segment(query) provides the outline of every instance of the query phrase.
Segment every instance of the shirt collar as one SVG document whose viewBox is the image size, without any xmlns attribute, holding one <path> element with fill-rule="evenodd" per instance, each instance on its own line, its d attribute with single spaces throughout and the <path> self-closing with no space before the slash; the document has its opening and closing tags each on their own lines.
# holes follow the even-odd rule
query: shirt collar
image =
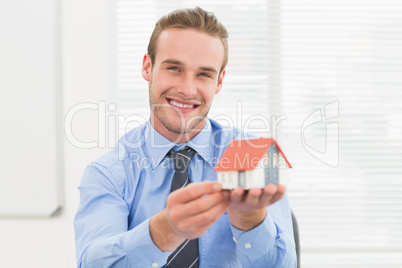
<svg viewBox="0 0 402 268">
<path fill-rule="evenodd" d="M 146 125 L 143 137 L 145 140 L 145 155 L 148 159 L 152 166 L 154 170 L 165 157 L 168 152 L 172 147 L 176 145 L 176 144 L 170 141 L 154 129 L 154 128 L 149 120 Z"/>
<path fill-rule="evenodd" d="M 215 158 L 215 148 L 213 142 L 213 134 L 214 130 L 209 119 L 207 119 L 206 123 L 201 131 L 187 143 L 189 147 L 193 148 L 203 159 L 205 161 L 213 168 L 217 163 L 216 159 Z"/>
<path fill-rule="evenodd" d="M 177 144 L 169 140 L 155 130 L 150 121 L 147 122 L 145 129 L 143 138 L 145 139 L 145 151 L 146 157 L 148 157 L 154 170 L 158 166 L 165 157 L 169 150 L 172 149 L 177 150 L 185 146 L 188 146 L 192 148 L 213 168 L 216 164 L 216 159 L 214 159 L 214 146 L 211 145 L 213 130 L 209 119 L 207 119 L 206 123 L 201 131 L 194 137 L 189 142 L 181 144 Z"/>
</svg>

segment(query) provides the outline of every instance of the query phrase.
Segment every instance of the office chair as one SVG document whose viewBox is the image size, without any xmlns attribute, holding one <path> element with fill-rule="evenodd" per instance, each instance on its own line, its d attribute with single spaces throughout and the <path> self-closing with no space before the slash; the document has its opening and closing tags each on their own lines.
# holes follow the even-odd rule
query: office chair
<svg viewBox="0 0 402 268">
<path fill-rule="evenodd" d="M 297 268 L 300 268 L 300 246 L 299 233 L 297 221 L 295 216 L 292 210 L 291 213 L 291 214 L 293 226 L 293 230 L 295 243 L 297 259 Z"/>
</svg>

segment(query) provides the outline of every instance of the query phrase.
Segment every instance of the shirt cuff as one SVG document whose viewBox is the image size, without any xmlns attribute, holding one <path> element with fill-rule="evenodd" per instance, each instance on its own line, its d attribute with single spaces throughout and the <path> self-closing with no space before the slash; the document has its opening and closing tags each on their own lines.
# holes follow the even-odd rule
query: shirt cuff
<svg viewBox="0 0 402 268">
<path fill-rule="evenodd" d="M 154 243 L 151 237 L 149 227 L 149 223 L 150 219 L 147 219 L 133 229 L 128 232 L 129 234 L 127 237 L 126 244 L 125 248 L 126 248 L 128 252 L 140 252 L 140 254 L 132 254 L 136 257 L 130 260 L 130 261 L 134 267 L 155 268 L 159 267 L 163 267 L 166 263 L 169 256 L 173 251 L 169 252 L 164 252 L 159 249 Z M 127 255 L 130 256 L 130 254 Z"/>
<path fill-rule="evenodd" d="M 233 240 L 235 241 L 238 253 L 245 256 L 252 262 L 258 259 L 262 256 L 267 254 L 275 245 L 278 232 L 277 228 L 272 218 L 268 212 L 263 222 L 259 225 L 253 229 L 249 231 L 242 231 L 231 225 L 231 228 L 233 236 Z M 263 237 L 265 239 L 260 239 Z"/>
</svg>

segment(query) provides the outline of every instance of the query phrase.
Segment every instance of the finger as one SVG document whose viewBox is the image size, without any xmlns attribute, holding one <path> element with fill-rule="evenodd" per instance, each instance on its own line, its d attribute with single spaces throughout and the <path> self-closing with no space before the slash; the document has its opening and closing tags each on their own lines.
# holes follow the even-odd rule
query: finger
<svg viewBox="0 0 402 268">
<path fill-rule="evenodd" d="M 243 196 L 245 192 L 242 188 L 239 187 L 237 188 L 231 192 L 230 197 L 231 204 L 232 203 L 241 203 L 243 199 Z"/>
<path fill-rule="evenodd" d="M 196 238 L 204 234 L 207 229 L 215 222 L 217 221 L 222 214 L 226 211 L 227 207 L 227 203 L 221 203 L 209 211 L 187 218 L 179 222 L 176 227 L 180 233 L 182 233 L 183 237 L 190 238 Z"/>
<path fill-rule="evenodd" d="M 224 196 L 227 203 L 230 203 L 231 193 L 231 191 L 229 190 L 223 190 L 222 192 Z"/>
<path fill-rule="evenodd" d="M 265 207 L 273 203 L 272 200 L 274 196 L 275 196 L 277 191 L 277 187 L 275 185 L 271 184 L 269 184 L 263 189 L 261 197 L 259 201 L 258 206 L 260 208 Z"/>
<path fill-rule="evenodd" d="M 214 209 L 209 212 L 211 214 L 206 216 L 204 214 L 204 219 L 200 220 L 201 219 L 197 219 L 196 224 L 195 222 L 192 226 L 196 227 L 197 228 L 203 228 L 208 227 L 215 223 L 225 212 L 227 209 L 228 205 L 225 203 L 224 203 L 214 207 Z M 199 217 L 199 215 L 196 216 Z"/>
<path fill-rule="evenodd" d="M 222 190 L 222 186 L 219 182 L 203 181 L 205 182 L 197 183 L 192 183 L 183 188 L 182 188 L 171 193 L 168 198 L 168 202 L 179 203 L 185 203 L 198 198 L 206 194 L 212 193 L 214 192 L 218 192 Z"/>
<path fill-rule="evenodd" d="M 263 190 L 259 188 L 254 188 L 250 190 L 249 191 L 244 201 L 244 205 L 252 207 L 254 207 L 258 204 L 263 193 Z"/>
<path fill-rule="evenodd" d="M 227 202 L 222 202 L 217 204 L 208 210 L 199 213 L 187 218 L 179 224 L 178 225 L 179 228 L 184 229 L 188 229 L 192 231 L 193 232 L 198 232 L 204 228 L 205 226 L 209 226 L 211 225 L 219 219 L 226 210 L 228 206 Z"/>
<path fill-rule="evenodd" d="M 195 215 L 207 211 L 217 205 L 221 203 L 227 203 L 225 197 L 222 192 L 217 192 L 219 193 L 214 193 L 203 196 L 197 199 L 191 201 L 184 204 L 176 204 L 176 206 L 171 208 L 171 217 L 175 219 L 179 219 Z"/>
<path fill-rule="evenodd" d="M 286 191 L 286 187 L 283 185 L 277 185 L 278 192 L 279 191 L 285 193 Z"/>
<path fill-rule="evenodd" d="M 273 196 L 277 191 L 278 190 L 276 185 L 272 184 L 268 184 L 264 189 L 264 193 L 268 195 Z"/>
<path fill-rule="evenodd" d="M 266 206 L 270 205 L 274 203 L 282 198 L 285 192 L 285 187 L 282 185 L 278 185 L 268 184 L 264 189 L 264 193 L 260 201 L 259 205 L 262 206 Z"/>
<path fill-rule="evenodd" d="M 281 185 L 279 185 L 277 186 L 277 190 L 276 192 L 272 198 L 271 200 L 271 204 L 272 204 L 278 201 L 283 198 L 283 197 L 285 194 L 286 189 L 285 186 Z"/>
</svg>

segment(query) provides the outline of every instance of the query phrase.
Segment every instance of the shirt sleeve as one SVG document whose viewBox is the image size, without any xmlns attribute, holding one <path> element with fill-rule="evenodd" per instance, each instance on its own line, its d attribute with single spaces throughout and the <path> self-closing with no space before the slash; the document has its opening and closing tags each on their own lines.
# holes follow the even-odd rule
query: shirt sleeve
<svg viewBox="0 0 402 268">
<path fill-rule="evenodd" d="M 245 232 L 231 226 L 232 231 L 236 245 L 237 253 L 243 268 L 254 267 L 285 268 L 296 268 L 297 262 L 292 223 L 289 205 L 286 194 L 282 199 L 267 208 L 267 216 L 261 224 L 252 230 Z"/>
<path fill-rule="evenodd" d="M 167 259 L 171 252 L 162 252 L 152 241 L 149 230 L 149 218 L 129 231 L 128 229 L 128 220 L 129 208 L 123 197 L 124 193 L 123 186 L 114 181 L 106 168 L 92 164 L 87 167 L 79 187 L 81 201 L 74 221 L 77 256 L 77 267 L 86 268 L 97 267 L 161 267 L 165 264 Z"/>
</svg>

